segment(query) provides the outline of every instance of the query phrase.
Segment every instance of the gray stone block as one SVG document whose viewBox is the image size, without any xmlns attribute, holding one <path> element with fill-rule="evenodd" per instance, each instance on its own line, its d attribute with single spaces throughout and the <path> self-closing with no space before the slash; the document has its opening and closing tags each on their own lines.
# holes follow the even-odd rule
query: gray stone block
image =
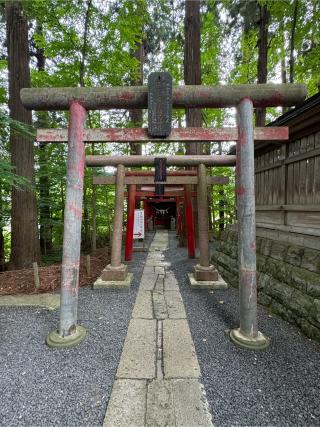
<svg viewBox="0 0 320 427">
<path fill-rule="evenodd" d="M 179 288 L 177 280 L 173 273 L 166 273 L 164 280 L 164 290 L 167 291 L 179 291 Z"/>
<path fill-rule="evenodd" d="M 273 242 L 269 239 L 262 238 L 261 240 L 260 253 L 265 256 L 270 256 L 271 249 L 272 243 Z"/>
<path fill-rule="evenodd" d="M 213 427 L 211 414 L 210 413 L 204 389 L 202 385 L 198 380 L 190 379 L 178 379 L 172 381 L 174 399 L 174 403 L 176 419 L 176 427 Z"/>
<path fill-rule="evenodd" d="M 304 248 L 299 246 L 289 246 L 288 249 L 285 259 L 285 261 L 292 265 L 300 267 L 302 259 L 304 252 Z"/>
<path fill-rule="evenodd" d="M 119 379 L 114 382 L 111 397 L 109 401 L 103 425 L 103 427 L 117 427 L 130 426 L 143 427 L 145 418 L 146 406 L 146 395 L 147 385 L 145 380 Z"/>
<path fill-rule="evenodd" d="M 263 305 L 265 306 L 269 306 L 271 303 L 272 299 L 271 297 L 267 295 L 262 292 L 259 292 L 258 295 L 258 302 Z"/>
<path fill-rule="evenodd" d="M 285 244 L 273 240 L 272 243 L 270 254 L 270 257 L 276 259 L 280 261 L 283 261 L 285 258 L 287 254 L 288 250 L 288 246 Z"/>
<path fill-rule="evenodd" d="M 138 319 L 131 319 L 128 330 L 116 376 L 118 378 L 145 379 L 155 378 L 155 360 L 156 338 L 156 320 Z"/>
<path fill-rule="evenodd" d="M 152 291 L 154 289 L 157 279 L 158 275 L 153 272 L 154 273 L 143 273 L 140 283 L 140 290 L 148 291 Z"/>
<path fill-rule="evenodd" d="M 153 318 L 153 311 L 152 298 L 151 291 L 144 291 L 140 290 L 137 295 L 135 303 L 132 314 L 132 318 L 151 319 Z"/>
<path fill-rule="evenodd" d="M 320 251 L 314 250 L 307 248 L 305 248 L 305 249 L 301 264 L 301 267 L 313 272 L 320 274 Z"/>
<path fill-rule="evenodd" d="M 146 425 L 148 427 L 154 427 L 175 426 L 175 414 L 173 402 L 173 394 L 172 389 L 171 382 L 167 380 L 154 380 L 148 385 L 147 396 Z"/>
<path fill-rule="evenodd" d="M 163 292 L 158 292 L 154 291 L 152 296 L 153 302 L 153 307 L 154 315 L 156 319 L 164 319 L 168 318 L 168 314 L 167 309 L 165 298 Z"/>
<path fill-rule="evenodd" d="M 181 319 L 176 320 L 172 319 L 167 319 L 163 321 L 163 341 L 164 363 L 164 370 L 165 378 L 199 378 L 200 374 L 200 370 L 194 346 L 187 320 Z"/>
<path fill-rule="evenodd" d="M 310 313 L 311 320 L 312 318 L 313 320 L 312 324 L 313 322 L 319 329 L 320 327 L 320 299 L 315 299 L 313 302 Z"/>
<path fill-rule="evenodd" d="M 168 315 L 169 318 L 178 319 L 184 319 L 186 318 L 186 314 L 183 302 L 181 295 L 179 291 L 165 291 L 164 296 L 165 296 L 166 304 Z"/>
<path fill-rule="evenodd" d="M 302 317 L 308 317 L 313 303 L 313 298 L 308 296 L 305 294 L 297 290 L 294 290 L 293 294 L 292 292 L 292 296 L 286 303 L 287 307 L 289 308 L 298 315 Z"/>
</svg>

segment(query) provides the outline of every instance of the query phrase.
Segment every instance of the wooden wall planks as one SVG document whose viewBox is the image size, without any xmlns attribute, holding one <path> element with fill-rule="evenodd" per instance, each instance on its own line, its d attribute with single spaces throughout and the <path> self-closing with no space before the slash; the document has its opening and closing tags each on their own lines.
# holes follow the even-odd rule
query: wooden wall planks
<svg viewBox="0 0 320 427">
<path fill-rule="evenodd" d="M 313 229 L 317 236 L 320 228 L 320 131 L 291 142 L 287 145 L 257 156 L 255 160 L 256 200 L 257 215 L 256 219 L 258 227 L 269 225 L 276 228 L 280 226 L 289 231 L 296 227 L 302 232 L 303 228 L 309 236 Z"/>
</svg>

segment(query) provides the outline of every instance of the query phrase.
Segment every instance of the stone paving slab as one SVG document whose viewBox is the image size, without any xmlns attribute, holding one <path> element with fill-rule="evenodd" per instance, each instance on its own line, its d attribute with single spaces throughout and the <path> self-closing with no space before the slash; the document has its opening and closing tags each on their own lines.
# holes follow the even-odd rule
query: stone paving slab
<svg viewBox="0 0 320 427">
<path fill-rule="evenodd" d="M 145 380 L 118 379 L 114 383 L 111 396 L 103 425 L 105 427 L 144 426 L 146 407 L 146 397 L 147 385 Z"/>
<path fill-rule="evenodd" d="M 155 273 L 160 274 L 165 274 L 165 269 L 166 268 L 157 266 L 155 267 L 154 268 Z"/>
<path fill-rule="evenodd" d="M 143 276 L 147 274 L 155 274 L 155 271 L 154 266 L 145 266 L 143 272 Z"/>
<path fill-rule="evenodd" d="M 165 378 L 200 378 L 200 370 L 193 342 L 187 320 L 183 319 L 165 319 L 163 322 L 163 341 L 164 363 L 164 370 Z"/>
<path fill-rule="evenodd" d="M 183 302 L 181 295 L 179 291 L 165 291 L 164 294 L 168 316 L 169 318 L 176 319 L 186 319 L 186 314 Z"/>
<path fill-rule="evenodd" d="M 198 380 L 192 379 L 178 379 L 172 381 L 174 403 L 176 422 L 176 427 L 201 427 L 199 426 L 208 427 L 213 427 L 211 414 L 210 413 L 203 386 Z"/>
<path fill-rule="evenodd" d="M 174 275 L 167 272 L 166 272 L 164 284 L 164 290 L 167 291 L 179 291 L 179 288 L 177 280 Z"/>
<path fill-rule="evenodd" d="M 162 292 L 155 292 L 157 291 L 153 292 L 153 303 L 154 315 L 156 319 L 164 319 L 168 318 L 168 315 L 166 303 L 164 295 Z"/>
<path fill-rule="evenodd" d="M 175 418 L 175 414 L 173 400 L 173 394 L 171 382 L 166 380 L 154 380 L 148 385 L 147 398 L 146 421 L 146 426 L 151 427 L 176 426 Z"/>
<path fill-rule="evenodd" d="M 154 289 L 156 291 L 160 292 L 164 292 L 164 276 L 165 275 L 162 274 L 158 275 Z"/>
<path fill-rule="evenodd" d="M 53 310 L 57 309 L 60 305 L 60 295 L 56 294 L 44 293 L 43 294 L 25 295 L 9 295 L 0 297 L 0 306 L 37 306 L 45 308 L 49 310 Z"/>
<path fill-rule="evenodd" d="M 142 291 L 142 290 L 138 292 L 132 314 L 132 318 L 149 319 L 153 319 L 153 311 L 152 296 L 150 291 Z"/>
<path fill-rule="evenodd" d="M 155 359 L 156 337 L 156 320 L 140 319 L 131 319 L 128 330 L 116 376 L 118 378 L 145 379 L 155 378 Z"/>
<path fill-rule="evenodd" d="M 158 280 L 158 275 L 153 272 L 151 273 L 147 272 L 149 273 L 144 273 L 141 279 L 140 286 L 140 290 L 148 291 L 152 291 L 154 288 L 156 284 L 157 278 Z"/>
</svg>

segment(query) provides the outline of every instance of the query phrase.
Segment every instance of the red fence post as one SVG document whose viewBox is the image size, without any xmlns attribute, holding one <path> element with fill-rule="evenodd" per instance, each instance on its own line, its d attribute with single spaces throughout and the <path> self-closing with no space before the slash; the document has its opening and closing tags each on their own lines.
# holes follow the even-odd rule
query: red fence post
<svg viewBox="0 0 320 427">
<path fill-rule="evenodd" d="M 191 186 L 189 185 L 185 185 L 185 201 L 186 231 L 187 240 L 188 254 L 189 258 L 195 258 L 195 244 L 194 225 L 193 208 L 192 203 Z"/>
<path fill-rule="evenodd" d="M 125 255 L 125 260 L 129 262 L 132 258 L 133 243 L 134 221 L 135 202 L 136 196 L 136 184 L 132 184 L 128 186 L 128 199 L 127 222 L 126 232 Z"/>
<path fill-rule="evenodd" d="M 61 294 L 59 330 L 51 332 L 48 336 L 46 341 L 49 347 L 67 347 L 76 345 L 82 341 L 86 335 L 86 330 L 77 324 L 78 292 L 80 259 L 81 239 L 82 206 L 83 198 L 84 165 L 85 159 L 85 147 L 83 141 L 83 136 L 86 111 L 84 107 L 78 102 L 75 101 L 70 103 L 68 137 L 67 182 L 64 222 L 63 245 L 62 271 L 61 276 Z"/>
</svg>

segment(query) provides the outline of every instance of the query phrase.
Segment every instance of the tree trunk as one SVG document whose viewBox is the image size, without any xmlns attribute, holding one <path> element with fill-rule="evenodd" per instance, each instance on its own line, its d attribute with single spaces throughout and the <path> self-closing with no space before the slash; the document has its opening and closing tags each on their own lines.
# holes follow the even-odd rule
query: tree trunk
<svg viewBox="0 0 320 427">
<path fill-rule="evenodd" d="M 200 40 L 200 1 L 186 0 L 185 3 L 185 13 L 184 30 L 185 34 L 184 53 L 184 80 L 186 85 L 201 85 L 201 63 Z M 186 109 L 186 123 L 187 127 L 202 127 L 202 114 L 201 109 Z M 197 155 L 202 154 L 202 143 L 186 143 L 186 154 L 193 155 Z M 193 198 L 193 215 L 196 247 L 198 245 L 198 217 L 197 202 L 196 198 Z M 196 190 L 195 186 L 192 190 Z"/>
<path fill-rule="evenodd" d="M 8 48 L 9 92 L 9 101 L 10 117 L 28 125 L 32 125 L 32 118 L 31 111 L 27 111 L 22 105 L 20 98 L 20 89 L 30 87 L 28 32 L 28 24 L 22 9 L 22 3 L 17 1 L 6 2 L 7 44 Z M 10 268 L 17 268 L 31 267 L 32 262 L 39 261 L 40 255 L 40 249 L 38 235 L 37 206 L 35 192 L 29 189 L 18 190 L 13 187 L 12 194 L 11 233 L 11 249 Z M 34 184 L 34 164 L 33 141 L 29 136 L 19 135 L 11 130 L 10 138 L 11 162 L 15 169 L 15 173 L 26 178 Z"/>
<path fill-rule="evenodd" d="M 200 44 L 200 1 L 186 0 L 185 5 L 185 20 L 184 24 L 185 34 L 184 57 L 184 80 L 186 85 L 201 85 L 201 67 Z M 202 116 L 201 109 L 186 109 L 186 123 L 187 127 L 202 127 Z M 202 154 L 202 149 L 201 144 L 197 143 L 186 143 L 186 154 Z"/>
<path fill-rule="evenodd" d="M 260 15 L 259 28 L 258 53 L 258 62 L 257 69 L 258 79 L 258 83 L 267 83 L 267 74 L 268 52 L 268 33 L 269 13 L 266 5 L 259 4 Z M 266 108 L 257 108 L 256 111 L 256 126 L 265 126 L 266 118 Z"/>
<path fill-rule="evenodd" d="M 139 86 L 143 85 L 143 73 L 144 51 L 144 47 L 143 42 L 136 42 L 136 49 L 132 52 L 132 56 L 138 60 L 138 66 L 136 71 L 131 81 L 131 86 Z M 139 109 L 132 109 L 134 110 L 129 110 L 129 114 L 130 120 L 132 127 L 142 127 L 143 121 L 143 110 Z M 138 143 L 133 143 L 133 141 L 130 145 L 130 155 L 142 155 L 142 145 Z"/>
<path fill-rule="evenodd" d="M 48 172 L 48 167 L 47 144 L 44 143 L 40 143 L 39 150 L 39 186 L 40 198 L 39 211 L 40 233 L 40 243 L 41 253 L 45 254 L 52 249 L 52 230 L 50 222 L 51 222 L 50 197 L 50 184 Z M 37 60 L 37 68 L 39 72 L 43 72 L 45 69 L 45 63 L 46 59 L 44 53 L 44 49 L 37 47 L 35 55 Z M 47 112 L 43 111 L 39 111 L 37 114 L 37 127 L 42 128 L 49 128 L 49 117 Z M 36 34 L 42 34 L 42 26 L 37 24 Z"/>
<path fill-rule="evenodd" d="M 298 12 L 298 7 L 299 5 L 298 0 L 295 0 L 294 5 L 292 21 L 291 33 L 290 40 L 290 50 L 289 71 L 289 82 L 292 83 L 294 82 L 294 57 L 295 37 L 296 27 Z"/>
<path fill-rule="evenodd" d="M 5 253 L 4 238 L 3 225 L 1 222 L 2 219 L 3 221 L 3 205 L 2 190 L 1 181 L 0 184 L 0 271 L 4 271 L 5 267 Z"/>
</svg>

